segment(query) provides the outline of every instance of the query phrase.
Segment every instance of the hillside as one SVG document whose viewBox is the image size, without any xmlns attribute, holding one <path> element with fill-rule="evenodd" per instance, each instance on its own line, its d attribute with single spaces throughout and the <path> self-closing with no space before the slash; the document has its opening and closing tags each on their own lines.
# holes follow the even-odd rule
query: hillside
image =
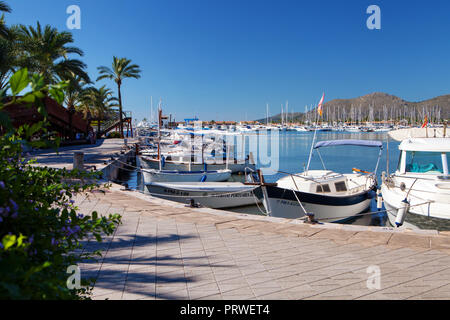
<svg viewBox="0 0 450 320">
<path fill-rule="evenodd" d="M 434 120 L 450 118 L 450 95 L 445 95 L 422 101 L 416 102 L 410 102 L 402 99 L 396 96 L 384 93 L 377 92 L 351 99 L 337 99 L 329 101 L 324 104 L 324 119 L 329 121 L 346 119 L 356 121 L 394 119 L 406 119 L 413 122 L 421 122 L 426 114 L 428 118 Z M 316 112 L 313 109 L 308 115 L 298 112 L 289 114 L 289 120 L 293 117 L 294 121 L 303 121 L 307 118 L 315 117 Z M 279 122 L 281 118 L 281 113 L 271 117 L 273 122 Z M 260 119 L 259 122 L 265 122 L 265 119 Z"/>
</svg>

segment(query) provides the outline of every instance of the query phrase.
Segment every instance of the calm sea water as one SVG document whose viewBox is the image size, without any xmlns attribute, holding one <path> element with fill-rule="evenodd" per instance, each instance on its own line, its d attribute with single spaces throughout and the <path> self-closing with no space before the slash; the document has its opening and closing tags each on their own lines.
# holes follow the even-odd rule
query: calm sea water
<svg viewBox="0 0 450 320">
<path fill-rule="evenodd" d="M 352 146 L 334 146 L 336 147 L 321 148 L 320 153 L 326 169 L 341 173 L 351 173 L 353 168 L 357 168 L 362 170 L 371 172 L 375 169 L 379 153 L 379 149 L 375 148 Z M 269 134 L 266 138 L 273 139 L 277 138 L 279 158 L 277 170 L 292 173 L 297 173 L 302 172 L 307 164 L 310 150 L 314 134 L 313 132 L 282 132 L 274 135 Z M 356 133 L 334 132 L 317 132 L 316 141 L 345 139 L 376 140 L 383 142 L 383 150 L 378 169 L 378 180 L 381 184 L 381 171 L 387 171 L 387 133 Z M 347 223 L 362 225 L 376 225 L 383 226 L 389 223 L 384 213 L 379 213 L 368 215 L 362 215 Z M 127 182 L 130 188 L 135 189 L 143 190 L 141 174 L 127 170 L 123 170 L 119 182 Z M 399 152 L 398 147 L 399 143 L 395 141 L 389 140 L 389 172 L 395 171 L 398 162 Z M 257 214 L 261 214 L 260 209 L 256 206 L 252 206 L 227 210 L 242 213 Z M 318 152 L 314 152 L 310 165 L 310 169 L 323 169 L 322 163 L 317 153 Z M 265 176 L 266 181 L 271 182 L 275 182 L 284 175 L 279 173 Z M 377 211 L 375 201 L 373 201 L 370 211 L 373 212 Z M 232 180 L 242 181 L 242 176 L 234 176 Z"/>
</svg>

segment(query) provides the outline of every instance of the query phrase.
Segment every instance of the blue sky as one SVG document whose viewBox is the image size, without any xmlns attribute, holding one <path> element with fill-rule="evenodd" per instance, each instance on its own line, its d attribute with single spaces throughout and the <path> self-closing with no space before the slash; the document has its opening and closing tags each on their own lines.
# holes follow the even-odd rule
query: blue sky
<svg viewBox="0 0 450 320">
<path fill-rule="evenodd" d="M 161 0 L 157 1 L 119 0 L 16 0 L 7 2 L 13 7 L 13 13 L 7 15 L 7 23 L 49 24 L 66 31 L 66 8 L 73 3 L 81 7 L 81 30 L 73 30 L 76 45 L 85 51 L 83 61 L 87 63 L 92 78 L 96 79 L 98 66 L 111 64 L 113 55 L 130 58 L 143 69 L 142 78 L 125 80 L 123 89 L 124 109 L 133 111 L 135 118 L 150 118 L 150 99 L 152 95 L 155 109 L 158 99 L 162 98 L 165 114 L 171 113 L 177 120 L 196 115 L 203 120 L 248 120 L 264 117 L 268 102 L 271 114 L 279 113 L 282 103 L 289 101 L 289 110 L 304 111 L 305 105 L 317 104 L 324 91 L 327 101 L 337 98 L 351 98 L 377 91 L 393 94 L 410 101 L 417 101 L 450 93 L 450 2 L 446 0 L 438 1 L 398 0 L 383 1 L 347 0 L 284 1 L 246 0 Z M 366 9 L 371 3 L 381 7 L 381 30 L 368 30 Z M 107 84 L 115 90 L 114 83 L 102 80 L 98 85 Z"/>
</svg>

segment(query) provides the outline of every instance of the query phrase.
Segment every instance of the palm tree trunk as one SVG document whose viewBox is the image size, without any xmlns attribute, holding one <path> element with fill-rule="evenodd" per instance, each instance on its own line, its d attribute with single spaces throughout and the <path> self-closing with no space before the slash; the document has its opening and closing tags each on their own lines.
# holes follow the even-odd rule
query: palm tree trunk
<svg viewBox="0 0 450 320">
<path fill-rule="evenodd" d="M 123 122 L 122 107 L 121 90 L 120 91 L 121 86 L 122 85 L 118 84 L 118 92 L 119 102 L 120 124 L 120 130 L 121 138 L 124 138 L 123 129 Z"/>
</svg>

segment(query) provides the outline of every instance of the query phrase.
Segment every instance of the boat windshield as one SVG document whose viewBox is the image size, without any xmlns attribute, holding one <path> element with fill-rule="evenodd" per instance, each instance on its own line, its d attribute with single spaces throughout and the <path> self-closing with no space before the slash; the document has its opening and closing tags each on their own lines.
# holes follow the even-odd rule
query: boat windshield
<svg viewBox="0 0 450 320">
<path fill-rule="evenodd" d="M 406 172 L 417 173 L 444 173 L 443 165 L 443 161 L 442 156 L 440 152 L 428 152 L 410 151 L 406 151 Z M 446 153 L 448 158 L 450 155 L 450 153 Z"/>
</svg>

